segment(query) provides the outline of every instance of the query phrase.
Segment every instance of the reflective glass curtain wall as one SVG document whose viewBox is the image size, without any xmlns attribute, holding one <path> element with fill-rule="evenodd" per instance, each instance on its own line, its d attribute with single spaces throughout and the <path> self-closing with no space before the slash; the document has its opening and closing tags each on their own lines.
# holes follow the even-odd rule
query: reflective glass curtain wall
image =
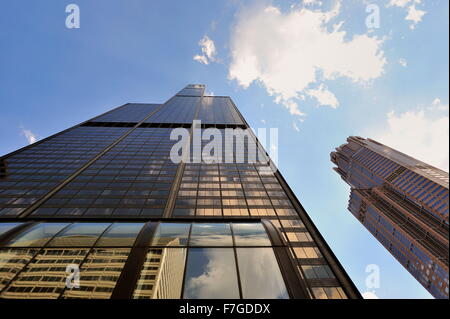
<svg viewBox="0 0 450 319">
<path fill-rule="evenodd" d="M 359 293 L 280 174 L 269 169 L 268 164 L 248 162 L 248 148 L 239 149 L 246 161 L 229 163 L 174 163 L 170 157 L 170 150 L 177 141 L 169 139 L 173 128 L 190 129 L 194 120 L 201 120 L 202 129 L 217 128 L 221 133 L 226 128 L 249 128 L 230 97 L 204 95 L 205 85 L 188 85 L 164 104 L 127 104 L 30 146 L 0 158 L 0 298 L 217 298 L 327 298 L 331 299 L 360 298 Z M 67 265 L 77 266 L 80 272 L 80 287 L 67 287 Z M 222 155 L 230 151 L 223 142 Z"/>
</svg>

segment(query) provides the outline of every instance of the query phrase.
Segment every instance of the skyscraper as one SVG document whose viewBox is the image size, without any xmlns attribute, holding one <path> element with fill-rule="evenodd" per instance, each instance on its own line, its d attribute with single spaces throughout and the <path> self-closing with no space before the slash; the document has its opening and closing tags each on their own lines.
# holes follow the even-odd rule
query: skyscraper
<svg viewBox="0 0 450 319">
<path fill-rule="evenodd" d="M 331 153 L 331 161 L 338 166 L 333 169 L 351 186 L 349 210 L 435 298 L 448 298 L 449 294 L 449 221 L 448 217 L 449 207 L 449 180 L 448 173 L 422 162 L 373 140 L 359 137 L 349 137 L 346 144 L 342 145 Z"/>
<path fill-rule="evenodd" d="M 251 161 L 249 141 L 257 140 L 247 123 L 229 97 L 204 95 L 205 85 L 188 85 L 164 104 L 127 104 L 0 158 L 0 298 L 276 298 L 331 298 L 335 299 L 360 298 L 359 293 L 279 172 L 273 169 L 266 153 L 260 149 L 257 157 L 266 161 Z M 217 152 L 204 151 L 214 136 L 222 142 Z M 174 160 L 180 153 L 171 151 L 180 143 L 187 148 L 180 161 Z M 236 136 L 249 133 L 245 145 L 234 144 Z M 211 134 L 211 140 L 195 140 L 199 132 L 203 135 Z M 184 143 L 182 138 L 183 128 L 189 138 Z M 230 130 L 237 135 L 226 135 Z"/>
</svg>

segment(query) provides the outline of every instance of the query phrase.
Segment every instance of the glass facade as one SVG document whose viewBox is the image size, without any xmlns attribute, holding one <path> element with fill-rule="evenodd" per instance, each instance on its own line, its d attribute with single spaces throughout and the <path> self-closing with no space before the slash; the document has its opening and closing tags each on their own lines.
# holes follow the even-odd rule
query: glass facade
<svg viewBox="0 0 450 319">
<path fill-rule="evenodd" d="M 260 150 L 254 156 L 248 143 L 228 146 L 231 138 L 224 130 L 249 128 L 230 97 L 204 96 L 204 85 L 188 85 L 164 104 L 127 104 L 35 144 L 0 158 L 0 298 L 125 298 L 148 299 L 245 298 L 285 299 L 290 298 L 361 298 L 358 292 L 278 171 L 270 170 L 267 154 Z M 218 154 L 201 153 L 208 140 L 200 145 L 190 143 L 190 161 L 173 162 L 170 153 L 177 140 L 170 137 L 175 128 L 186 128 L 192 137 L 193 120 L 202 120 L 202 132 L 218 133 L 222 136 Z M 248 139 L 257 139 L 251 132 Z M 224 162 L 231 153 L 231 162 Z"/>
<path fill-rule="evenodd" d="M 338 165 L 335 169 L 352 188 L 349 203 L 349 210 L 412 275 L 436 298 L 449 298 L 449 222 L 448 217 L 449 205 L 448 198 L 449 194 L 448 173 L 433 167 L 370 139 L 364 139 L 360 137 L 350 137 L 347 144 L 340 146 L 331 155 L 332 162 Z"/>
</svg>

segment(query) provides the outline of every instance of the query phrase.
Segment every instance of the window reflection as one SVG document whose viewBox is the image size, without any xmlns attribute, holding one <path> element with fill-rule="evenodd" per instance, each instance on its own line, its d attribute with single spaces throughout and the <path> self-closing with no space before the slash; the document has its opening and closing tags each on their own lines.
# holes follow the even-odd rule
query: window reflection
<svg viewBox="0 0 450 319">
<path fill-rule="evenodd" d="M 4 234 L 15 227 L 21 224 L 22 223 L 0 223 L 0 237 L 3 233 Z"/>
<path fill-rule="evenodd" d="M 239 293 L 234 253 L 233 248 L 190 248 L 189 251 L 185 277 L 183 298 L 188 299 L 225 299 L 223 298 L 235 299 L 239 298 Z"/>
<path fill-rule="evenodd" d="M 287 299 L 289 298 L 280 269 L 272 248 L 237 248 L 237 256 L 242 289 L 244 299 L 259 299 L 263 298 L 272 299 Z"/>
<path fill-rule="evenodd" d="M 52 247 L 88 247 L 93 245 L 98 238 L 105 230 L 111 223 L 75 223 L 56 236 L 50 241 L 49 246 Z"/>
<path fill-rule="evenodd" d="M 95 249 L 88 255 L 86 260 L 82 265 L 80 269 L 80 288 L 74 289 L 66 289 L 62 298 L 77 298 L 100 299 L 105 299 L 110 297 L 118 280 L 129 254 L 130 249 L 121 248 L 119 249 L 105 249 Z"/>
<path fill-rule="evenodd" d="M 153 249 L 148 252 L 135 290 L 133 296 L 136 299 L 179 299 L 181 295 L 182 284 L 187 248 L 165 248 L 161 249 Z"/>
<path fill-rule="evenodd" d="M 0 250 L 0 292 L 9 282 L 9 281 L 15 277 L 17 273 L 21 271 L 25 266 L 32 258 L 37 251 L 38 250 L 32 249 L 6 249 L 4 250 Z"/>
<path fill-rule="evenodd" d="M 233 244 L 230 226 L 229 224 L 211 223 L 203 223 L 201 224 L 193 224 L 192 227 L 191 236 L 189 244 L 191 246 L 232 246 Z"/>
<path fill-rule="evenodd" d="M 1 295 L 2 298 L 26 298 L 55 299 L 59 297 L 66 285 L 66 279 L 68 275 L 66 271 L 67 265 L 72 264 L 79 265 L 87 254 L 88 249 L 45 249 L 36 255 L 36 256 L 18 276 L 8 288 Z"/>
<path fill-rule="evenodd" d="M 32 227 L 11 240 L 4 246 L 11 247 L 40 247 L 45 245 L 51 238 L 65 227 L 69 225 L 68 223 L 41 223 L 43 224 L 38 224 Z"/>
<path fill-rule="evenodd" d="M 271 246 L 271 242 L 267 235 L 266 231 L 263 225 L 259 223 L 235 223 L 232 224 L 235 241 L 235 246 Z"/>
<path fill-rule="evenodd" d="M 143 227 L 144 223 L 116 223 L 111 226 L 102 236 L 97 243 L 96 246 L 132 246 L 135 241 L 137 236 L 139 232 Z"/>
<path fill-rule="evenodd" d="M 190 224 L 178 223 L 160 223 L 158 226 L 151 244 L 151 246 L 183 246 L 187 245 L 188 238 L 189 234 Z"/>
</svg>

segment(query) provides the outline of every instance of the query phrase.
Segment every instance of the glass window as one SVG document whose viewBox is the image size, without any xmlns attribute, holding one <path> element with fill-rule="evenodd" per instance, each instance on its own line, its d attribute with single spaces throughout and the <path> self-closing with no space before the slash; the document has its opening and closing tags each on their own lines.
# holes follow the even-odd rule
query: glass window
<svg viewBox="0 0 450 319">
<path fill-rule="evenodd" d="M 219 223 L 204 223 L 200 224 L 193 224 L 191 234 L 189 245 L 192 246 L 232 246 L 233 244 L 230 226 L 229 224 Z"/>
<path fill-rule="evenodd" d="M 14 299 L 31 298 L 54 299 L 58 298 L 66 286 L 66 281 L 68 274 L 66 268 L 69 264 L 79 265 L 87 254 L 89 249 L 68 249 L 62 248 L 60 249 L 44 249 L 39 252 L 27 266 L 14 280 L 2 294 L 1 298 L 16 298 Z"/>
<path fill-rule="evenodd" d="M 48 246 L 53 247 L 88 247 L 93 245 L 98 238 L 105 230 L 111 223 L 75 223 L 56 236 L 49 244 Z"/>
<path fill-rule="evenodd" d="M 190 224 L 182 223 L 160 223 L 156 231 L 150 246 L 183 246 L 187 245 L 188 238 L 189 234 Z"/>
<path fill-rule="evenodd" d="M 288 293 L 275 256 L 272 248 L 237 248 L 237 256 L 242 289 L 243 298 L 248 299 L 259 299 L 263 298 L 272 299 L 288 299 L 289 297 Z"/>
<path fill-rule="evenodd" d="M 10 247 L 41 247 L 45 245 L 51 238 L 65 227 L 69 225 L 68 223 L 42 223 L 34 226 L 22 233 L 17 236 L 7 243 L 5 246 Z"/>
<path fill-rule="evenodd" d="M 187 248 L 170 248 L 152 249 L 148 251 L 136 288 L 133 295 L 133 298 L 138 299 L 180 299 L 182 286 L 185 263 Z"/>
<path fill-rule="evenodd" d="M 130 252 L 130 249 L 122 248 L 108 249 L 101 248 L 97 249 L 94 249 L 87 257 L 80 269 L 80 289 L 66 289 L 62 298 L 75 298 L 98 299 L 109 299 L 118 280 Z"/>
<path fill-rule="evenodd" d="M 115 223 L 104 233 L 95 246 L 133 246 L 134 243 L 138 234 L 143 227 L 144 223 Z"/>
<path fill-rule="evenodd" d="M 21 224 L 22 223 L 0 223 L 0 236 L 5 233 L 17 226 Z"/>
<path fill-rule="evenodd" d="M 263 225 L 259 223 L 241 223 L 237 224 L 232 224 L 235 241 L 235 246 L 271 246 L 271 242 L 267 235 L 266 231 Z"/>
<path fill-rule="evenodd" d="M 229 248 L 190 248 L 188 254 L 188 258 L 184 283 L 184 287 L 183 298 L 188 299 L 235 299 L 239 298 L 239 293 L 234 253 L 233 249 Z"/>
<path fill-rule="evenodd" d="M 14 278 L 28 263 L 33 257 L 37 251 L 36 249 L 14 249 L 10 249 L 0 250 L 0 291 L 8 284 L 10 280 Z"/>
</svg>

